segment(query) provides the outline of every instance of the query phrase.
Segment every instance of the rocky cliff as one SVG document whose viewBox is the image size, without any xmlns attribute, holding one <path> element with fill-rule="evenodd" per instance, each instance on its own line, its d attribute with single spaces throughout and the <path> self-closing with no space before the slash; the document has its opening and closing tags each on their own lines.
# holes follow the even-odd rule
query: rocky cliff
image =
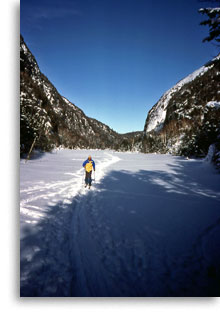
<svg viewBox="0 0 220 317">
<path fill-rule="evenodd" d="M 218 56 L 179 82 L 165 93 L 149 112 L 146 121 L 144 129 L 143 152 L 150 152 L 170 153 L 175 155 L 198 156 L 206 156 L 208 152 L 210 145 L 214 145 L 215 149 L 213 159 L 218 160 L 220 148 L 219 144 L 220 138 L 220 53 Z"/>
<path fill-rule="evenodd" d="M 20 102 L 21 124 L 21 153 L 27 153 L 29 150 L 34 140 L 36 140 L 35 147 L 44 150 L 49 150 L 55 147 L 62 146 L 70 148 L 91 148 L 102 149 L 106 148 L 119 149 L 125 149 L 123 142 L 123 136 L 115 132 L 108 126 L 95 119 L 87 117 L 83 111 L 64 97 L 59 94 L 57 90 L 44 74 L 42 74 L 35 58 L 28 48 L 21 35 L 20 42 Z"/>
</svg>

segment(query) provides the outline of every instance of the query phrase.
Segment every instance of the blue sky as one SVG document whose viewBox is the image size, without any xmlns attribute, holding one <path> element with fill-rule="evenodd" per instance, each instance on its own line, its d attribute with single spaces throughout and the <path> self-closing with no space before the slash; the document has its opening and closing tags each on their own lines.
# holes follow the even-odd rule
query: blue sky
<svg viewBox="0 0 220 317">
<path fill-rule="evenodd" d="M 40 69 L 54 85 L 60 93 L 84 111 L 86 115 L 101 121 L 120 133 L 143 130 L 148 112 L 163 94 L 167 90 L 180 80 L 201 66 L 218 53 L 218 49 L 212 43 L 202 43 L 202 39 L 208 35 L 208 28 L 198 24 L 205 18 L 197 12 L 200 7 L 213 6 L 217 3 L 199 0 L 68 0 L 21 0 L 21 32 L 27 45 L 34 55 L 39 65 Z"/>
</svg>

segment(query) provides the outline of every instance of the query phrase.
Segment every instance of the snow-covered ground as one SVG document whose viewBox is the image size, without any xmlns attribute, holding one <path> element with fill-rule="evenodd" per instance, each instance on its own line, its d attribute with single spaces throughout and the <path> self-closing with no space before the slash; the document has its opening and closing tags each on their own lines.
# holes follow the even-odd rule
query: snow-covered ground
<svg viewBox="0 0 220 317">
<path fill-rule="evenodd" d="M 183 158 L 166 155 L 131 153 L 117 153 L 112 151 L 86 150 L 59 150 L 37 157 L 27 162 L 21 160 L 20 168 L 21 230 L 21 296 L 216 296 L 220 294 L 220 177 L 209 164 L 200 160 L 187 160 Z M 96 163 L 96 172 L 91 191 L 83 187 L 83 173 L 82 162 L 91 154 Z"/>
</svg>

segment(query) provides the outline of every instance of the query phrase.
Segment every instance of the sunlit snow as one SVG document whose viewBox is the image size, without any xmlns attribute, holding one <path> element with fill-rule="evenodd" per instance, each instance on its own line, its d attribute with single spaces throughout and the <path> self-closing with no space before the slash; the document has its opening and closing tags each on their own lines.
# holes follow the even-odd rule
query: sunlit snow
<svg viewBox="0 0 220 317">
<path fill-rule="evenodd" d="M 87 150 L 61 150 L 45 154 L 38 154 L 26 163 L 21 159 L 20 169 L 21 213 L 20 217 L 21 225 L 21 296 L 219 296 L 220 266 L 220 185 L 219 176 L 210 164 L 202 160 L 186 159 L 169 155 L 130 153 L 120 153 L 111 151 Z M 81 164 L 91 154 L 95 161 L 96 167 L 91 190 L 84 188 L 84 171 Z"/>
<path fill-rule="evenodd" d="M 153 130 L 157 131 L 161 129 L 163 126 L 164 121 L 166 117 L 167 107 L 171 98 L 172 98 L 173 94 L 180 90 L 184 85 L 194 80 L 196 77 L 201 76 L 211 68 L 215 65 L 213 64 L 207 66 L 203 66 L 188 76 L 181 80 L 164 94 L 160 99 L 158 102 L 152 109 L 149 113 L 149 117 L 148 124 L 145 132 L 149 132 Z M 215 58 L 213 60 L 218 60 L 220 58 L 220 54 Z"/>
</svg>

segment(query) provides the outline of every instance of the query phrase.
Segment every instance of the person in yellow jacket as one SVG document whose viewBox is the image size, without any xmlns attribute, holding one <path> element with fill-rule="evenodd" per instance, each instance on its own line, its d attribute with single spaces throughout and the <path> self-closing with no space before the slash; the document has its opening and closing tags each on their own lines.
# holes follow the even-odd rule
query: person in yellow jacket
<svg viewBox="0 0 220 317">
<path fill-rule="evenodd" d="M 92 170 L 96 171 L 95 170 L 95 162 L 93 161 L 91 156 L 89 155 L 88 159 L 85 162 L 84 160 L 83 166 L 85 169 L 85 187 L 89 186 L 89 190 L 90 189 L 92 180 Z"/>
</svg>

